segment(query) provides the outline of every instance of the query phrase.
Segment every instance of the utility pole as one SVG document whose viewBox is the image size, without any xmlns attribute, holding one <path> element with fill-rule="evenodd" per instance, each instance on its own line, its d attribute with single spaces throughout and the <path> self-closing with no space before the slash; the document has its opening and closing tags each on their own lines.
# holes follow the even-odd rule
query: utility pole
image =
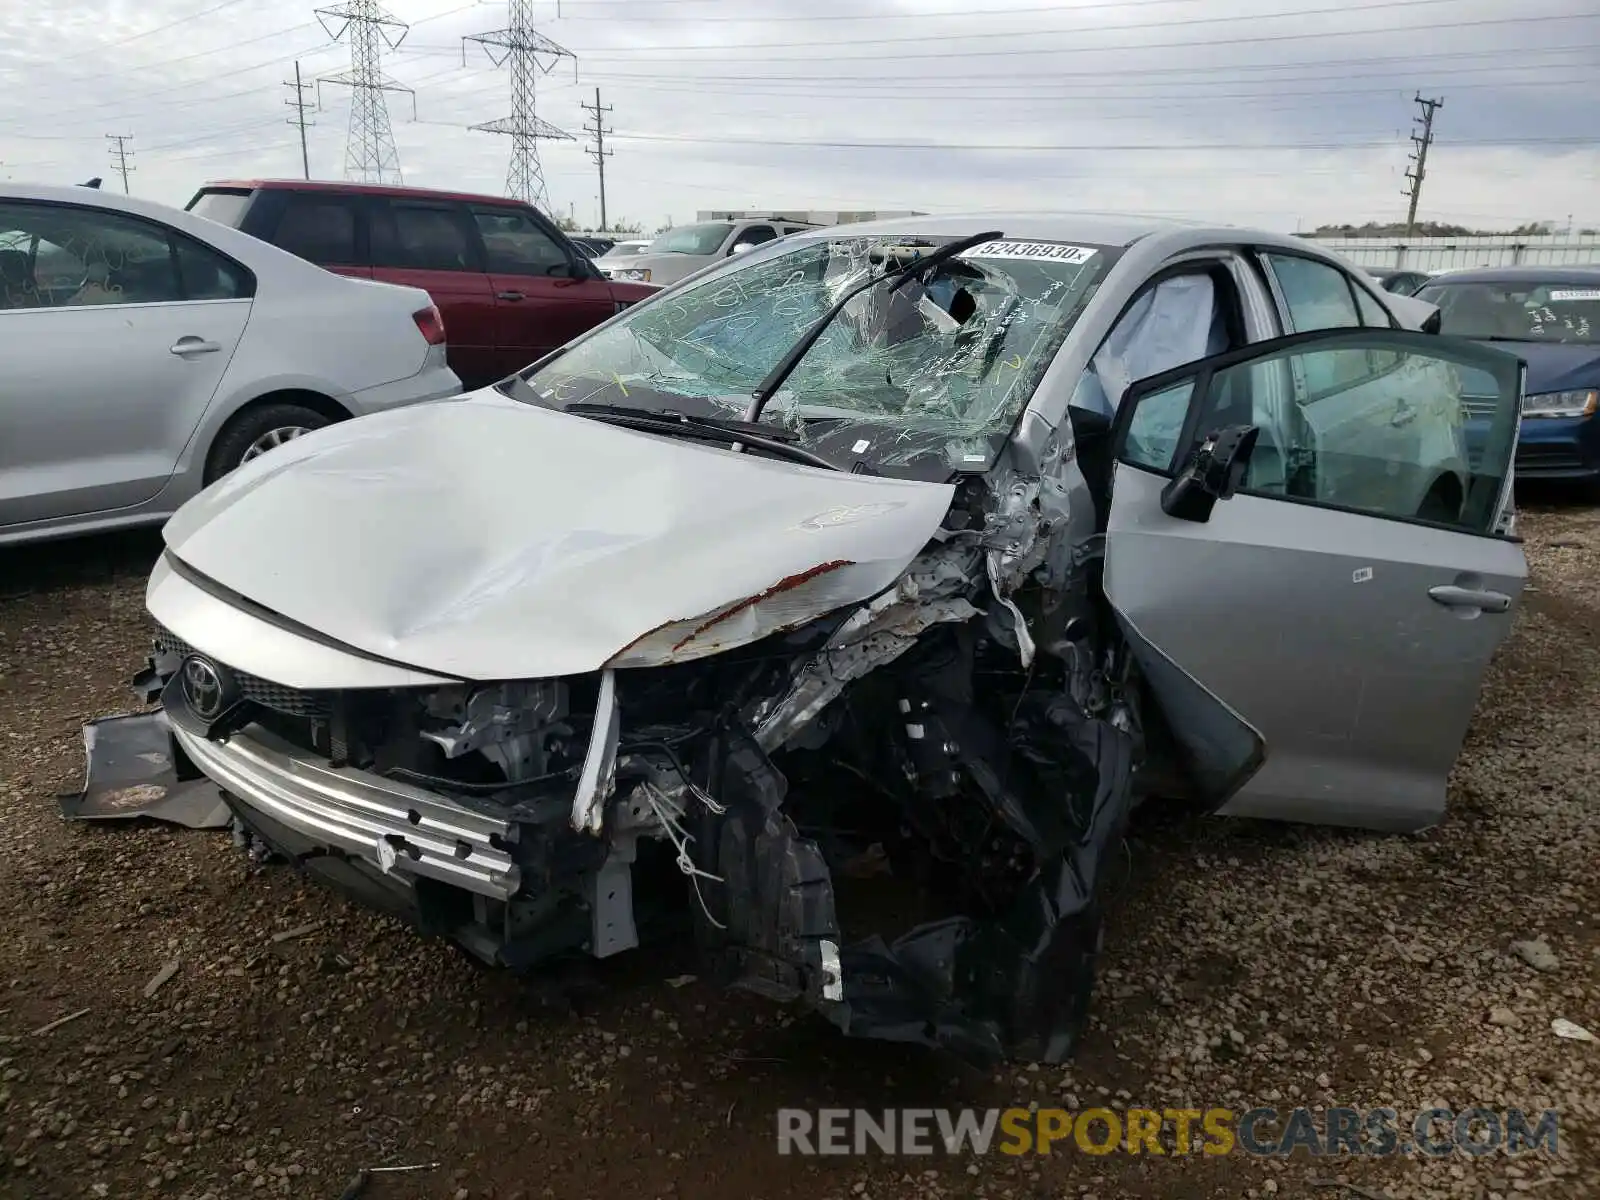
<svg viewBox="0 0 1600 1200">
<path fill-rule="evenodd" d="M 348 40 L 351 53 L 350 70 L 318 79 L 319 108 L 322 82 L 350 87 L 352 94 L 344 173 L 347 179 L 376 184 L 403 184 L 403 174 L 389 119 L 384 92 L 394 91 L 410 94 L 415 118 L 415 92 L 385 75 L 380 64 L 382 47 L 398 48 L 410 28 L 380 6 L 377 0 L 348 0 L 336 6 L 314 10 L 320 22 L 333 41 Z"/>
<path fill-rule="evenodd" d="M 612 106 L 601 106 L 601 90 L 596 87 L 594 105 L 583 104 L 579 105 L 593 116 L 593 126 L 586 125 L 584 130 L 594 138 L 594 146 L 586 150 L 598 168 L 600 232 L 608 230 L 605 179 L 605 159 L 614 155 L 614 151 L 606 150 L 604 144 L 605 135 L 614 131 L 603 125 L 603 115 L 612 111 Z"/>
<path fill-rule="evenodd" d="M 128 165 L 128 159 L 131 153 L 127 148 L 127 143 L 132 140 L 132 135 L 106 135 L 107 140 L 115 144 L 110 153 L 113 167 L 121 174 L 125 194 L 129 194 L 129 173 L 137 169 Z"/>
<path fill-rule="evenodd" d="M 1421 108 L 1421 116 L 1413 119 L 1420 124 L 1420 133 L 1414 132 L 1410 139 L 1417 148 L 1410 157 L 1415 167 L 1405 173 L 1410 185 L 1403 194 L 1409 194 L 1409 203 L 1405 235 L 1408 239 L 1413 235 L 1418 205 L 1425 175 L 1426 157 L 1433 140 L 1433 124 L 1435 111 L 1444 105 L 1444 98 L 1424 99 L 1418 92 L 1413 102 Z"/>
<path fill-rule="evenodd" d="M 293 89 L 293 98 L 284 102 L 294 110 L 295 115 L 287 120 L 288 124 L 298 127 L 302 153 L 303 173 L 305 179 L 310 180 L 306 130 L 315 123 L 307 119 L 306 112 L 315 106 L 305 100 L 305 91 L 311 86 L 302 82 L 300 64 L 296 59 L 295 66 L 295 76 L 293 81 L 286 80 L 284 85 Z"/>
<path fill-rule="evenodd" d="M 571 135 L 536 115 L 536 80 L 540 74 L 548 74 L 562 58 L 576 59 L 574 53 L 533 29 L 532 0 L 508 0 L 508 25 L 504 28 L 463 38 L 463 65 L 466 59 L 466 42 L 478 43 L 496 67 L 509 63 L 511 87 L 511 115 L 469 127 L 473 130 L 510 135 L 512 139 L 512 157 L 508 170 L 506 194 L 546 211 L 550 204 L 537 144 L 538 140 L 575 140 Z"/>
</svg>

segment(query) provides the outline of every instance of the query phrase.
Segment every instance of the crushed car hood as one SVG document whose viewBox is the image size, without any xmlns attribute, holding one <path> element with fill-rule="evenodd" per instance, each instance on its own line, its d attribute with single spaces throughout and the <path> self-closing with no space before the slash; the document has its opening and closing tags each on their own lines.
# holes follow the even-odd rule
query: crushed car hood
<svg viewBox="0 0 1600 1200">
<path fill-rule="evenodd" d="M 471 680 L 538 678 L 688 659 L 740 645 L 874 595 L 896 579 L 937 530 L 954 492 L 951 486 L 833 472 L 636 431 L 513 401 L 492 391 L 361 418 L 303 437 L 245 465 L 184 505 L 163 530 L 170 552 L 189 568 L 259 607 L 359 650 L 424 670 Z"/>
</svg>

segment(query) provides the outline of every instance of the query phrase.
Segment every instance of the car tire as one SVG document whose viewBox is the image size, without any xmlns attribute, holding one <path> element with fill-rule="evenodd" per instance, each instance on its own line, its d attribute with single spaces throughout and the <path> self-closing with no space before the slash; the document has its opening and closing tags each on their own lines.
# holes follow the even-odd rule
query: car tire
<svg viewBox="0 0 1600 1200">
<path fill-rule="evenodd" d="M 215 439 L 207 459 L 203 482 L 207 485 L 276 445 L 333 423 L 326 414 L 301 404 L 282 402 L 266 404 L 245 410 L 228 423 Z"/>
</svg>

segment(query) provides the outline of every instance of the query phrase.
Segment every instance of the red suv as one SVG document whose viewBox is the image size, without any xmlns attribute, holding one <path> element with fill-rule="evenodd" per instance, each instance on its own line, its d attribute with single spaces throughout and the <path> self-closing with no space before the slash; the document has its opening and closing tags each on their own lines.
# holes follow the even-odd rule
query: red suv
<svg viewBox="0 0 1600 1200">
<path fill-rule="evenodd" d="M 338 273 L 419 287 L 428 291 L 442 314 L 447 332 L 449 364 L 469 390 L 503 378 L 659 289 L 649 286 L 608 280 L 555 225 L 528 204 L 505 198 L 407 188 L 318 181 L 220 181 L 202 186 L 186 207 L 196 214 L 233 227 Z"/>
</svg>

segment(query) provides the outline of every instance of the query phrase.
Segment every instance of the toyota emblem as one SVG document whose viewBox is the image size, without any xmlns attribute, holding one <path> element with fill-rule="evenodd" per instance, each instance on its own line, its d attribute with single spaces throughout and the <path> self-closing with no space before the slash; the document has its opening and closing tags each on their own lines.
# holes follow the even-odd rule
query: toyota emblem
<svg viewBox="0 0 1600 1200">
<path fill-rule="evenodd" d="M 222 677 L 217 667 L 206 659 L 198 656 L 191 656 L 185 660 L 182 666 L 182 690 L 184 699 L 194 715 L 204 721 L 210 722 L 222 715 L 224 704 L 224 689 Z"/>
</svg>

